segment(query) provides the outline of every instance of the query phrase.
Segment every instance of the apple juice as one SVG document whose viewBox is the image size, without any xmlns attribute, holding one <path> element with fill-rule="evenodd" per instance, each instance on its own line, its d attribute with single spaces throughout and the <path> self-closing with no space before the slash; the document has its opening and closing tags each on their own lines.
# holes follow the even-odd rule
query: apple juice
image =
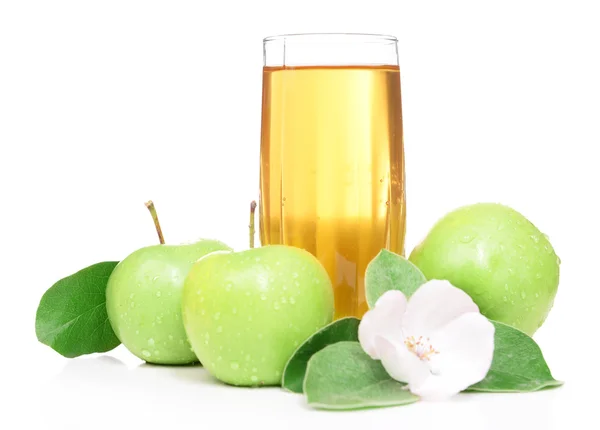
<svg viewBox="0 0 600 430">
<path fill-rule="evenodd" d="M 347 316 L 361 317 L 368 308 L 364 290 L 364 274 L 368 264 L 383 247 L 399 254 L 404 254 L 405 214 L 403 135 L 399 68 L 395 66 L 308 66 L 304 67 L 264 67 L 263 88 L 260 187 L 260 235 L 262 244 L 285 244 L 306 249 L 318 258 L 327 270 L 334 286 L 336 318 Z"/>
</svg>

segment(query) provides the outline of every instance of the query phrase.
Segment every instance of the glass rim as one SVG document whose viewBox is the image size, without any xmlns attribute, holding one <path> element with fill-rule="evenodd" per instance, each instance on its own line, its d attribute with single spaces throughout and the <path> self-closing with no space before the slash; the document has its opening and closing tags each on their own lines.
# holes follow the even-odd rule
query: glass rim
<svg viewBox="0 0 600 430">
<path fill-rule="evenodd" d="M 399 41 L 395 36 L 383 34 L 357 33 L 293 33 L 289 34 L 285 34 L 269 36 L 263 39 L 263 43 L 266 44 L 270 42 L 289 41 L 309 41 L 312 39 L 316 39 L 329 41 L 348 42 L 359 42 L 382 43 L 396 43 Z"/>
</svg>

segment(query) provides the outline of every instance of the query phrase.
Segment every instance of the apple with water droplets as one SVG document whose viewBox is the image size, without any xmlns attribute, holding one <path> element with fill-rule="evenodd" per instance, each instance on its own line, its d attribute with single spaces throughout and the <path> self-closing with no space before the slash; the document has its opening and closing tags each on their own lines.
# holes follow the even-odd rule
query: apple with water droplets
<svg viewBox="0 0 600 430">
<path fill-rule="evenodd" d="M 510 207 L 493 203 L 480 203 L 459 208 L 451 212 L 438 221 L 425 238 L 412 252 L 409 258 L 424 274 L 427 279 L 444 279 L 468 293 L 479 307 L 481 312 L 487 317 L 513 326 L 531 335 L 542 325 L 553 305 L 559 282 L 559 269 L 560 261 L 547 237 L 523 215 Z"/>
<path fill-rule="evenodd" d="M 193 265 L 185 282 L 182 302 L 183 322 L 194 352 L 209 372 L 224 383 L 241 386 L 280 385 L 284 366 L 297 347 L 315 332 L 332 321 L 334 312 L 334 297 L 330 279 L 322 264 L 310 253 L 299 248 L 281 245 L 270 245 L 238 252 L 221 252 L 207 255 Z"/>
<path fill-rule="evenodd" d="M 187 339 L 181 316 L 181 300 L 184 281 L 192 265 L 200 258 L 212 252 L 231 249 L 223 243 L 215 240 L 200 240 L 195 243 L 179 245 L 165 245 L 155 212 L 152 205 L 151 211 L 155 220 L 161 244 L 142 248 L 129 255 L 117 265 L 109 278 L 106 293 L 106 306 L 110 323 L 116 335 L 129 351 L 141 359 L 154 364 L 186 364 L 198 361 Z"/>
</svg>

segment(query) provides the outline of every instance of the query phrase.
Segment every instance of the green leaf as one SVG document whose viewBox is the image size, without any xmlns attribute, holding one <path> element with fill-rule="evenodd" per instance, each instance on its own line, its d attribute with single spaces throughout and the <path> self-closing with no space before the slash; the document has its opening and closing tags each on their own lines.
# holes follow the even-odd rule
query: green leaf
<svg viewBox="0 0 600 430">
<path fill-rule="evenodd" d="M 342 341 L 358 341 L 358 327 L 360 323 L 359 319 L 351 317 L 347 317 L 338 320 L 324 327 L 306 340 L 294 353 L 287 363 L 283 373 L 282 384 L 283 388 L 296 393 L 303 393 L 303 382 L 305 377 L 307 365 L 309 360 L 313 355 L 327 346 Z"/>
<path fill-rule="evenodd" d="M 38 307 L 36 317 L 36 334 L 39 341 L 49 346 L 65 357 L 71 358 L 86 354 L 108 351 L 121 344 L 109 323 L 106 307 L 106 298 L 105 293 L 109 277 L 118 262 L 102 262 L 88 267 L 72 275 L 60 280 L 45 292 Z"/>
<path fill-rule="evenodd" d="M 406 385 L 392 379 L 388 374 L 379 361 L 371 359 L 362 349 L 358 342 L 339 342 L 326 347 L 312 356 L 309 361 L 304 386 L 304 390 L 309 404 L 316 408 L 337 410 L 358 409 L 401 405 L 415 402 L 420 399 L 405 389 Z"/>
<path fill-rule="evenodd" d="M 366 296 L 369 307 L 373 308 L 377 300 L 388 290 L 399 290 L 409 297 L 423 284 L 427 281 L 423 273 L 411 262 L 399 255 L 383 249 L 379 253 L 369 264 L 366 269 L 365 280 Z"/>
<path fill-rule="evenodd" d="M 491 321 L 495 327 L 495 345 L 492 365 L 485 378 L 467 389 L 471 391 L 496 392 L 528 392 L 550 387 L 560 386 L 564 383 L 554 379 L 543 357 L 541 350 L 534 340 L 520 330 L 499 322 Z"/>
</svg>

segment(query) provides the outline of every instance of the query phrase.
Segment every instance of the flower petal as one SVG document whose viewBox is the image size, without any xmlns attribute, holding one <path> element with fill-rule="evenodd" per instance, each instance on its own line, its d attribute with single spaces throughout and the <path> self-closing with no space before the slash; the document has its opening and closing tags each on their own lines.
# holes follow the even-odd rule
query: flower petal
<svg viewBox="0 0 600 430">
<path fill-rule="evenodd" d="M 388 374 L 395 380 L 409 384 L 409 387 L 414 384 L 418 386 L 423 385 L 431 375 L 428 364 L 420 359 L 414 354 L 408 350 L 404 344 L 392 339 L 382 336 L 377 336 L 375 339 L 376 348 L 380 356 L 381 362 Z"/>
<path fill-rule="evenodd" d="M 435 399 L 446 398 L 455 394 L 482 380 L 486 375 L 491 365 L 494 351 L 494 327 L 492 323 L 479 313 L 472 312 L 460 316 L 438 331 L 431 336 L 431 344 L 440 353 L 432 357 L 430 363 L 433 374 L 421 384 L 411 384 L 410 388 L 412 392 L 424 398 Z"/>
<path fill-rule="evenodd" d="M 363 349 L 372 359 L 379 359 L 375 343 L 376 336 L 381 335 L 402 338 L 401 327 L 402 318 L 406 308 L 407 303 L 406 298 L 402 292 L 395 290 L 389 290 L 382 295 L 377 301 L 374 308 L 366 312 L 361 321 L 358 331 L 359 341 Z"/>
<path fill-rule="evenodd" d="M 421 336 L 429 336 L 436 331 L 454 319 L 466 313 L 473 312 L 479 313 L 479 309 L 467 293 L 458 288 L 453 286 L 450 282 L 443 280 L 430 280 L 419 288 L 411 297 L 408 302 L 402 324 L 403 329 L 406 335 Z"/>
</svg>

